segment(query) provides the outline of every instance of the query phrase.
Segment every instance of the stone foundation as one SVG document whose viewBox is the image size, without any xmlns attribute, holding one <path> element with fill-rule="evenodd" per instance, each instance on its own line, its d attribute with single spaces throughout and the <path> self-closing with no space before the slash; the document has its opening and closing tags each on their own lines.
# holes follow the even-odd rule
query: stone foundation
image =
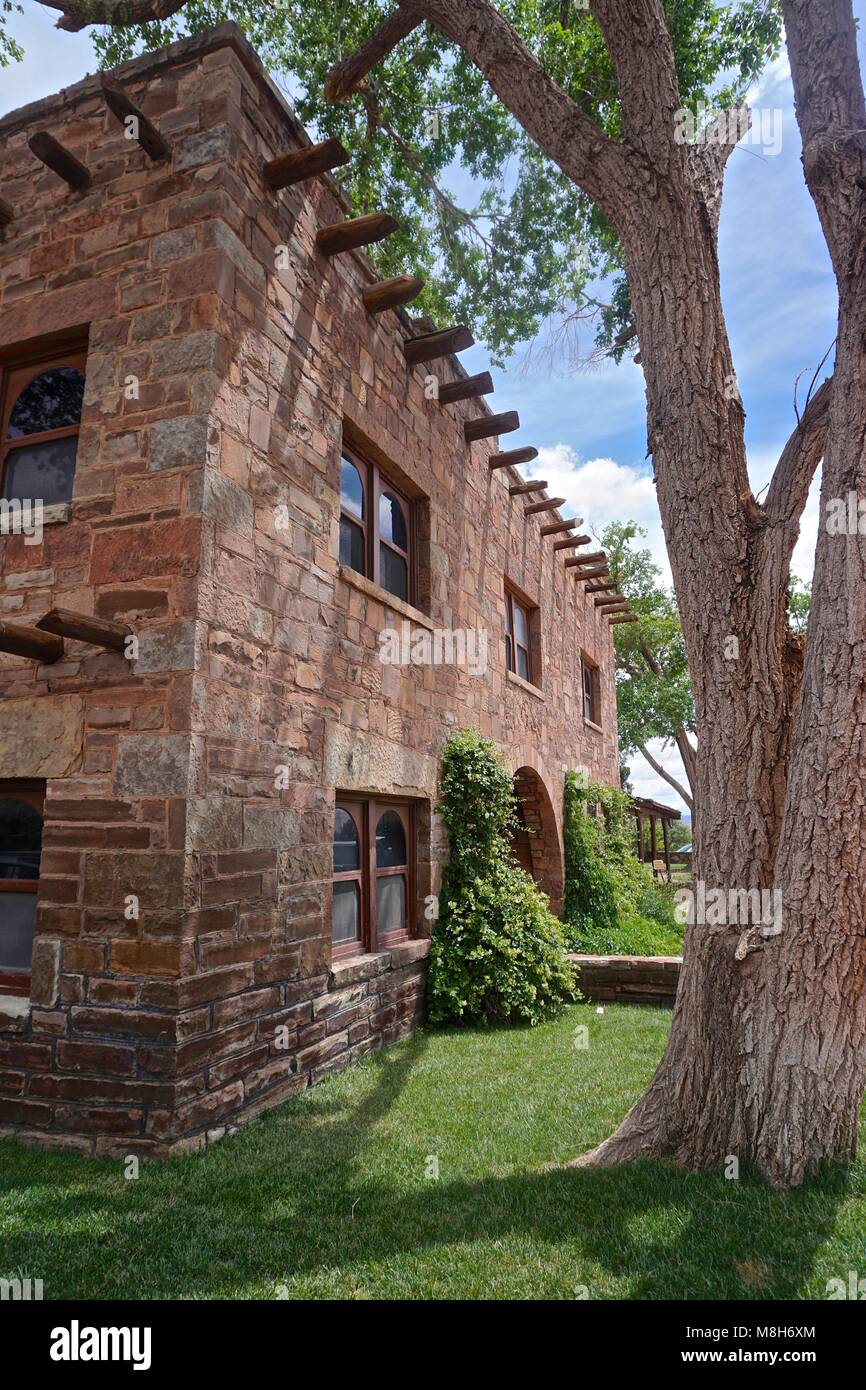
<svg viewBox="0 0 866 1390">
<path fill-rule="evenodd" d="M 592 1001 L 653 1004 L 672 1007 L 675 1001 L 683 957 L 597 956 L 571 953 L 567 958 L 579 967 L 578 985 L 582 994 Z"/>
</svg>

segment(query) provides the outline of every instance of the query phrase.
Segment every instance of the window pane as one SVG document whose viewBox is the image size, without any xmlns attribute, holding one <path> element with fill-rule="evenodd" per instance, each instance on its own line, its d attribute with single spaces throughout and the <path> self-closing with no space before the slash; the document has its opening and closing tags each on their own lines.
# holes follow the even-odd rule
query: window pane
<svg viewBox="0 0 866 1390">
<path fill-rule="evenodd" d="M 360 932 L 360 912 L 358 886 L 355 881 L 333 883 L 332 931 L 332 941 L 336 945 L 358 940 Z"/>
<path fill-rule="evenodd" d="M 75 368 L 63 367 L 51 369 L 34 378 L 18 397 L 10 416 L 7 438 L 18 438 L 35 433 L 78 425 L 80 421 L 85 381 L 84 375 Z"/>
<path fill-rule="evenodd" d="M 380 574 L 379 578 L 381 587 L 404 601 L 408 601 L 408 573 L 405 560 L 385 544 L 380 543 L 379 551 L 380 557 Z"/>
<path fill-rule="evenodd" d="M 0 804 L 0 879 L 34 879 L 39 877 L 42 830 L 42 820 L 36 810 L 26 803 L 15 799 L 1 799 Z M 2 910 L 0 910 L 0 925 L 2 925 Z"/>
<path fill-rule="evenodd" d="M 396 812 L 389 810 L 384 813 L 379 820 L 376 831 L 376 860 L 377 868 L 387 868 L 401 866 L 407 863 L 405 834 L 402 821 Z"/>
<path fill-rule="evenodd" d="M 396 497 L 391 492 L 385 491 L 380 494 L 379 507 L 379 522 L 381 538 L 390 542 L 404 551 L 408 551 L 408 541 L 406 521 L 402 506 Z"/>
<path fill-rule="evenodd" d="M 528 637 L 526 612 L 516 601 L 513 605 L 514 621 L 514 634 L 517 642 L 525 647 L 529 647 Z"/>
<path fill-rule="evenodd" d="M 358 525 L 342 516 L 340 524 L 340 562 L 363 574 L 365 570 L 365 554 L 364 533 Z"/>
<path fill-rule="evenodd" d="M 377 929 L 379 934 L 402 930 L 406 928 L 406 881 L 403 876 L 394 875 L 377 878 Z"/>
<path fill-rule="evenodd" d="M 59 440 L 20 447 L 12 450 L 7 457 L 3 495 L 8 500 L 42 501 L 46 506 L 71 500 L 77 448 L 77 437 L 73 436 Z"/>
<path fill-rule="evenodd" d="M 529 680 L 529 668 L 527 652 L 523 648 L 517 647 L 516 653 L 517 674 L 527 681 Z"/>
<path fill-rule="evenodd" d="M 30 972 L 32 959 L 33 940 L 35 925 L 37 897 L 35 893 L 2 892 L 0 896 L 0 968 L 16 971 Z"/>
<path fill-rule="evenodd" d="M 510 671 L 514 671 L 513 648 L 511 637 L 506 635 L 506 668 Z"/>
<path fill-rule="evenodd" d="M 334 873 L 353 871 L 360 869 L 360 848 L 358 834 L 354 821 L 350 814 L 341 808 L 336 808 L 333 849 Z"/>
<path fill-rule="evenodd" d="M 341 506 L 343 510 L 355 516 L 360 520 L 364 520 L 364 490 L 362 478 L 356 466 L 344 456 L 341 462 L 341 479 L 340 486 Z"/>
</svg>

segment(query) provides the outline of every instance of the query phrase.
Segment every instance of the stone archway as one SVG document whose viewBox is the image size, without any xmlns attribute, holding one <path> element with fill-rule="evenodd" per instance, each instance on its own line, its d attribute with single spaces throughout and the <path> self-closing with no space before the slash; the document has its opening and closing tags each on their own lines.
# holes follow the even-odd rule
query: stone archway
<svg viewBox="0 0 866 1390">
<path fill-rule="evenodd" d="M 514 775 L 514 784 L 518 807 L 519 826 L 513 837 L 512 844 L 518 862 L 533 878 L 550 899 L 551 910 L 557 914 L 561 913 L 564 887 L 563 860 L 556 818 L 551 798 L 543 781 L 535 769 L 525 766 L 518 769 Z"/>
</svg>

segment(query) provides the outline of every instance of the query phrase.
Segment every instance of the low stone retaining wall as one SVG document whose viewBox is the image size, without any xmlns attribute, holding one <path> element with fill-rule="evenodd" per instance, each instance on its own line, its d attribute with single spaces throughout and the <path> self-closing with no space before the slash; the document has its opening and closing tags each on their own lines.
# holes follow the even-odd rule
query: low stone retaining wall
<svg viewBox="0 0 866 1390">
<path fill-rule="evenodd" d="M 683 957 L 600 956 L 581 954 L 569 954 L 568 959 L 579 967 L 579 988 L 585 997 L 598 1002 L 645 1003 L 672 1007 L 675 999 Z"/>
</svg>

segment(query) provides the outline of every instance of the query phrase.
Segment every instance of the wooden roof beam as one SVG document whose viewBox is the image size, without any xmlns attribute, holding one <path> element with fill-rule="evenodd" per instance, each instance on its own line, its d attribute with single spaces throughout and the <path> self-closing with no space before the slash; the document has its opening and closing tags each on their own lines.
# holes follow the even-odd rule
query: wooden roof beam
<svg viewBox="0 0 866 1390">
<path fill-rule="evenodd" d="M 608 567 L 605 565 L 583 571 L 579 570 L 574 574 L 578 582 L 582 582 L 588 579 L 594 579 L 608 576 L 610 572 Z"/>
<path fill-rule="evenodd" d="M 562 550 L 566 550 L 577 546 L 586 544 L 592 539 L 588 536 L 582 535 L 575 537 L 571 537 L 555 542 L 553 546 L 554 552 Z M 578 522 L 583 522 L 581 517 Z"/>
<path fill-rule="evenodd" d="M 584 566 L 607 560 L 606 552 L 600 551 L 594 551 L 578 557 L 573 557 L 565 559 L 565 566 L 568 567 Z"/>
<path fill-rule="evenodd" d="M 320 228 L 316 235 L 316 247 L 324 256 L 330 256 L 362 247 L 380 241 L 399 229 L 399 223 L 387 213 L 373 213 Z"/>
<path fill-rule="evenodd" d="M 135 139 L 148 156 L 156 163 L 165 159 L 170 155 L 170 146 L 150 120 L 130 99 L 121 87 L 104 76 L 101 83 L 103 97 L 110 111 L 123 124 L 128 138 Z"/>
<path fill-rule="evenodd" d="M 608 620 L 609 626 L 613 626 L 614 624 L 626 622 L 634 622 L 639 621 L 638 616 L 633 614 L 626 614 L 624 613 L 610 616 Z"/>
<path fill-rule="evenodd" d="M 499 414 L 479 417 L 464 424 L 464 437 L 467 443 L 515 431 L 519 428 L 520 422 L 518 412 L 514 411 L 510 411 Z"/>
<path fill-rule="evenodd" d="M 414 366 L 473 347 L 475 340 L 466 325 L 458 325 L 453 327 L 424 334 L 404 342 L 404 353 L 408 366 Z"/>
<path fill-rule="evenodd" d="M 488 464 L 490 470 L 513 466 L 533 461 L 538 456 L 538 449 L 531 446 L 501 452 L 491 455 Z"/>
<path fill-rule="evenodd" d="M 550 498 L 529 505 L 524 508 L 524 516 L 528 517 L 534 515 L 547 511 L 554 510 L 565 503 L 566 498 Z M 571 521 L 567 525 L 572 526 Z"/>
<path fill-rule="evenodd" d="M 42 664 L 52 664 L 60 659 L 64 652 L 64 644 L 61 637 L 45 632 L 34 626 L 14 624 L 0 619 L 0 651 L 34 660 Z"/>
<path fill-rule="evenodd" d="M 509 486 L 509 494 L 513 496 L 517 496 L 526 494 L 545 489 L 548 485 L 547 480 L 531 480 L 518 484 Z"/>
<path fill-rule="evenodd" d="M 628 602 L 622 602 L 615 604 L 608 604 L 601 610 L 603 615 L 611 616 L 616 612 L 624 612 L 628 611 Z"/>
<path fill-rule="evenodd" d="M 605 596 L 599 597 L 595 599 L 595 607 L 601 607 L 609 604 L 622 602 L 626 601 L 624 595 L 616 592 L 610 592 Z"/>
<path fill-rule="evenodd" d="M 263 167 L 263 178 L 270 188 L 275 191 L 301 182 L 348 163 L 350 156 L 338 139 L 332 138 L 268 160 Z"/>
<path fill-rule="evenodd" d="M 564 519 L 558 522 L 543 526 L 542 525 L 541 532 L 542 537 L 561 533 L 567 530 L 572 530 L 580 521 L 579 517 L 575 519 Z"/>
<path fill-rule="evenodd" d="M 420 278 L 409 275 L 402 275 L 390 279 L 379 281 L 363 290 L 361 295 L 364 306 L 368 313 L 377 314 L 389 309 L 398 307 L 413 300 L 422 290 L 425 282 Z"/>
<path fill-rule="evenodd" d="M 90 172 L 75 156 L 46 131 L 39 131 L 29 138 L 28 145 L 35 157 L 61 178 L 75 191 L 82 191 L 90 187 L 92 180 Z"/>
<path fill-rule="evenodd" d="M 439 387 L 439 404 L 450 404 L 466 399 L 479 397 L 494 392 L 494 386 L 490 372 L 482 372 Z"/>
<path fill-rule="evenodd" d="M 102 647 L 122 653 L 126 652 L 126 642 L 131 633 L 131 629 L 116 622 L 55 607 L 37 622 L 36 627 L 44 632 Z"/>
</svg>

